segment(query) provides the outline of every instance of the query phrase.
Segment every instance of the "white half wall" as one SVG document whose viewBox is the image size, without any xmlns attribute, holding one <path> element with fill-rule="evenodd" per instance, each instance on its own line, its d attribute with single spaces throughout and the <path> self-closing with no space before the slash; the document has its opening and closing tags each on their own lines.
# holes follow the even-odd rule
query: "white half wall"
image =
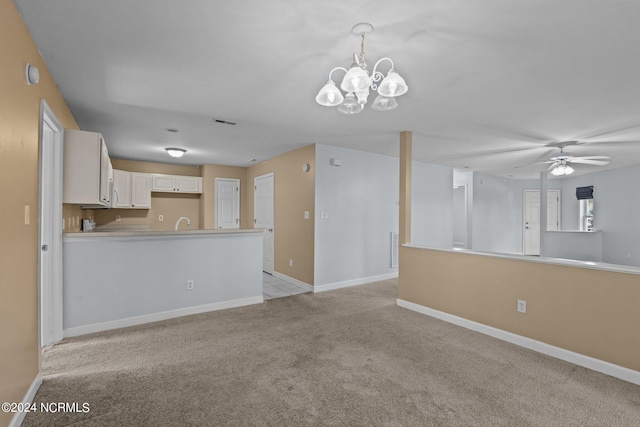
<svg viewBox="0 0 640 427">
<path fill-rule="evenodd" d="M 190 314 L 208 309 L 216 309 L 262 301 L 262 233 L 244 233 L 242 234 L 153 236 L 141 237 L 74 237 L 64 239 L 64 294 L 63 321 L 65 331 L 93 331 L 94 325 L 102 325 L 106 328 L 115 325 L 130 325 L 133 320 L 151 321 L 172 317 L 171 314 Z M 193 280 L 193 290 L 187 290 L 187 280 Z"/>
<path fill-rule="evenodd" d="M 391 242 L 391 233 L 399 230 L 399 159 L 392 157 L 331 146 L 316 144 L 315 245 L 315 271 L 314 286 L 346 282 L 374 276 L 379 276 L 397 272 L 397 268 L 390 268 Z M 330 162 L 332 158 L 341 160 L 341 166 L 331 166 Z"/>
</svg>

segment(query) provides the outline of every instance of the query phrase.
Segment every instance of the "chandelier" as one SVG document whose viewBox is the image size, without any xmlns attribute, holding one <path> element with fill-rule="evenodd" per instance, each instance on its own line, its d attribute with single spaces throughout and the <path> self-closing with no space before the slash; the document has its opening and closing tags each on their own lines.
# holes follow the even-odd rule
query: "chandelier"
<svg viewBox="0 0 640 427">
<path fill-rule="evenodd" d="M 361 37 L 361 46 L 360 55 L 354 54 L 354 61 L 348 70 L 342 67 L 335 67 L 330 72 L 328 81 L 319 92 L 315 99 L 320 105 L 330 107 L 336 106 L 339 112 L 345 114 L 356 114 L 361 112 L 366 104 L 371 90 L 378 93 L 372 105 L 373 110 L 386 111 L 397 108 L 398 104 L 395 98 L 404 94 L 408 91 L 408 87 L 404 80 L 395 70 L 393 61 L 386 57 L 377 61 L 370 77 L 365 60 L 364 43 L 365 35 L 373 31 L 373 26 L 368 23 L 358 23 L 352 29 L 353 34 Z M 338 89 L 332 78 L 333 72 L 340 70 L 346 73 Z M 386 76 L 376 69 L 384 61 L 389 61 L 392 65 Z M 341 90 L 347 94 L 344 96 Z"/>
</svg>

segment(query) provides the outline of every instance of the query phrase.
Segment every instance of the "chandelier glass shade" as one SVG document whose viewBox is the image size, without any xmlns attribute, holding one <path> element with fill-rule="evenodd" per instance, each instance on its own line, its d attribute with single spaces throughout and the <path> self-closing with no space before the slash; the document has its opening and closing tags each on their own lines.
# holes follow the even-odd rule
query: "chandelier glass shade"
<svg viewBox="0 0 640 427">
<path fill-rule="evenodd" d="M 409 90 L 405 81 L 395 70 L 393 61 L 386 57 L 377 61 L 370 76 L 365 60 L 364 45 L 364 36 L 374 30 L 370 23 L 360 23 L 353 27 L 352 33 L 361 37 L 361 50 L 359 56 L 354 53 L 354 61 L 350 68 L 336 67 L 329 72 L 329 79 L 316 96 L 316 102 L 323 106 L 332 107 L 337 106 L 339 112 L 346 114 L 358 114 L 368 102 L 368 97 L 371 90 L 378 93 L 371 108 L 378 111 L 387 111 L 398 107 L 398 103 L 394 98 L 403 95 Z M 343 71 L 345 74 L 338 88 L 332 77 L 337 70 Z M 386 76 L 378 70 L 378 66 L 385 61 L 390 62 L 391 67 Z"/>
<path fill-rule="evenodd" d="M 344 97 L 338 88 L 337 88 L 332 80 L 329 80 L 327 84 L 323 87 L 316 97 L 316 101 L 321 105 L 331 107 L 339 105 L 344 101 Z"/>
</svg>

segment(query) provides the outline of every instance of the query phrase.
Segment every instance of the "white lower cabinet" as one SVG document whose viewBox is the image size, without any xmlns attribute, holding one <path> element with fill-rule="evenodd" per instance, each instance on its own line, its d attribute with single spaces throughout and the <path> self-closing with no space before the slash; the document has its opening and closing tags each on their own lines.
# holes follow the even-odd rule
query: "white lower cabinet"
<svg viewBox="0 0 640 427">
<path fill-rule="evenodd" d="M 119 170 L 114 170 L 114 185 L 113 208 L 132 209 L 150 209 L 151 205 L 151 175 L 142 173 L 138 173 Z"/>
</svg>

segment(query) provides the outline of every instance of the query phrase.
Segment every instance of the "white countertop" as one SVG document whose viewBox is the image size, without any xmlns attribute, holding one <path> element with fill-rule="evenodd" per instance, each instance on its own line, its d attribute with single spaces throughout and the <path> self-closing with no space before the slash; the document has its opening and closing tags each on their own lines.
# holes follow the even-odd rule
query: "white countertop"
<svg viewBox="0 0 640 427">
<path fill-rule="evenodd" d="M 192 236 L 215 235 L 246 234 L 260 234 L 264 232 L 264 229 L 205 229 L 183 230 L 134 230 L 95 231 L 85 232 L 71 232 L 63 233 L 63 238 L 85 238 L 108 237 L 146 237 L 165 236 L 169 237 L 174 236 Z"/>
<path fill-rule="evenodd" d="M 614 272 L 640 275 L 640 267 L 622 265 L 597 262 L 575 260 L 558 258 L 554 258 L 535 256 L 528 256 L 517 254 L 513 254 L 473 251 L 468 249 L 448 249 L 412 244 L 403 244 L 402 246 L 407 248 L 420 249 L 467 254 L 515 260 L 529 262 L 550 264 L 609 271 Z"/>
</svg>

